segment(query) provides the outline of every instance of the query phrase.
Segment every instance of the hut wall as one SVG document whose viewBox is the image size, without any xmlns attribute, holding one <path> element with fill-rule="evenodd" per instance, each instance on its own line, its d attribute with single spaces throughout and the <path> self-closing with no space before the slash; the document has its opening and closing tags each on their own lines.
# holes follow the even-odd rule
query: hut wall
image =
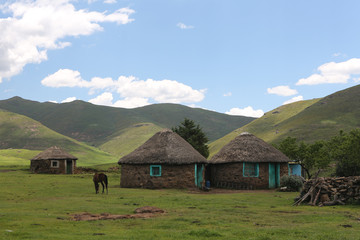
<svg viewBox="0 0 360 240">
<path fill-rule="evenodd" d="M 59 167 L 57 168 L 53 168 L 50 166 L 51 162 L 51 160 L 31 160 L 30 171 L 33 173 L 38 173 L 57 174 L 64 174 L 66 173 L 65 162 L 67 160 L 56 160 L 59 161 Z M 75 162 L 77 161 L 72 161 Z"/>
<path fill-rule="evenodd" d="M 137 165 L 121 164 L 121 177 L 120 186 L 126 188 L 148 188 L 152 189 L 169 188 L 191 188 L 195 187 L 195 168 L 194 164 L 180 165 L 161 165 L 161 176 L 157 177 L 153 176 L 150 176 L 150 165 Z"/>
<path fill-rule="evenodd" d="M 269 188 L 269 163 L 259 163 L 259 177 L 243 177 L 243 162 L 238 163 L 231 163 L 217 164 L 211 165 L 211 186 L 214 187 L 226 188 L 239 189 L 265 189 Z M 288 175 L 288 163 L 280 163 L 280 176 Z"/>
<path fill-rule="evenodd" d="M 285 175 L 289 175 L 289 168 L 288 163 L 281 163 L 280 166 L 280 175 L 281 177 Z"/>
</svg>

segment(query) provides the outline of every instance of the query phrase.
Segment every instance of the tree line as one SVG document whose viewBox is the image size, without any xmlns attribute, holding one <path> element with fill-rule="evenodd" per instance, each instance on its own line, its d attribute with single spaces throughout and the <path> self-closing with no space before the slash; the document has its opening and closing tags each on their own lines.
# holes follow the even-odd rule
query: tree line
<svg viewBox="0 0 360 240">
<path fill-rule="evenodd" d="M 274 146 L 281 151 L 293 161 L 299 163 L 305 171 L 308 178 L 310 178 L 327 168 L 334 165 L 336 168 L 335 172 L 336 176 L 355 176 L 360 175 L 360 129 L 354 129 L 347 133 L 340 131 L 338 135 L 327 141 L 317 141 L 313 143 L 306 143 L 303 141 L 297 141 L 297 139 L 289 136 L 278 144 Z"/>
</svg>

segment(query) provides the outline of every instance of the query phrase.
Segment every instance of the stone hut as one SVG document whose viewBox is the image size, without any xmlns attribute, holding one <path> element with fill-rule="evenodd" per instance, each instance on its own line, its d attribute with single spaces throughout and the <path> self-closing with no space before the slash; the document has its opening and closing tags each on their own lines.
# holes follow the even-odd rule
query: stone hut
<svg viewBox="0 0 360 240">
<path fill-rule="evenodd" d="M 74 156 L 66 152 L 57 146 L 53 146 L 38 154 L 38 155 L 31 159 L 30 171 L 33 173 L 39 173 L 60 174 L 73 174 L 76 167 L 76 162 L 77 158 Z"/>
<path fill-rule="evenodd" d="M 249 133 L 245 132 L 238 136 L 220 150 L 217 154 L 213 156 L 209 162 L 211 165 L 210 177 L 212 186 L 217 187 L 240 189 L 261 189 L 276 188 L 280 186 L 280 177 L 289 174 L 288 167 L 288 162 L 290 161 L 283 153 L 264 141 Z"/>
<path fill-rule="evenodd" d="M 168 129 L 164 129 L 153 136 L 141 146 L 129 154 L 120 159 L 117 163 L 121 165 L 121 177 L 120 186 L 128 188 L 192 188 L 197 187 L 202 188 L 204 184 L 204 175 L 206 159 L 192 147 L 192 146 L 176 133 Z"/>
</svg>

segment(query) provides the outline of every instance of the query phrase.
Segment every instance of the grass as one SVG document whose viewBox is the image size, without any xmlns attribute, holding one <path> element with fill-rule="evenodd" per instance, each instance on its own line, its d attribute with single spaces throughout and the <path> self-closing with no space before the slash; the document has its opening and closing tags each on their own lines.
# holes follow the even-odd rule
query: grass
<svg viewBox="0 0 360 240">
<path fill-rule="evenodd" d="M 327 239 L 359 239 L 360 227 L 360 213 L 358 205 L 346 206 L 322 207 L 301 206 L 295 207 L 291 206 L 293 199 L 298 193 L 282 193 L 274 191 L 251 191 L 226 194 L 215 194 L 182 190 L 159 190 L 129 189 L 119 188 L 120 177 L 118 173 L 108 173 L 110 186 L 108 195 L 94 194 L 91 174 L 71 175 L 60 175 L 30 174 L 27 170 L 3 171 L 7 168 L 3 167 L 0 170 L 0 239 L 181 239 Z M 85 212 L 96 213 L 129 214 L 133 213 L 134 209 L 142 206 L 155 206 L 168 211 L 165 215 L 150 219 L 131 219 L 82 222 L 70 221 L 70 214 Z"/>
</svg>

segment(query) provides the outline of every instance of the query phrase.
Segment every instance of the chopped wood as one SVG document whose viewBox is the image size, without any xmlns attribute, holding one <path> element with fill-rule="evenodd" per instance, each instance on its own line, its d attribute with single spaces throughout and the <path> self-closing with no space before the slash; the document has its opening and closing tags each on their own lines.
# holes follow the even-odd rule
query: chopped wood
<svg viewBox="0 0 360 240">
<path fill-rule="evenodd" d="M 324 178 L 323 177 L 314 179 L 307 180 L 304 185 L 299 197 L 295 201 L 293 205 L 299 205 L 304 202 L 306 202 L 311 205 L 323 206 L 342 205 L 351 202 L 360 200 L 360 176 L 354 176 L 350 177 Z"/>
</svg>

